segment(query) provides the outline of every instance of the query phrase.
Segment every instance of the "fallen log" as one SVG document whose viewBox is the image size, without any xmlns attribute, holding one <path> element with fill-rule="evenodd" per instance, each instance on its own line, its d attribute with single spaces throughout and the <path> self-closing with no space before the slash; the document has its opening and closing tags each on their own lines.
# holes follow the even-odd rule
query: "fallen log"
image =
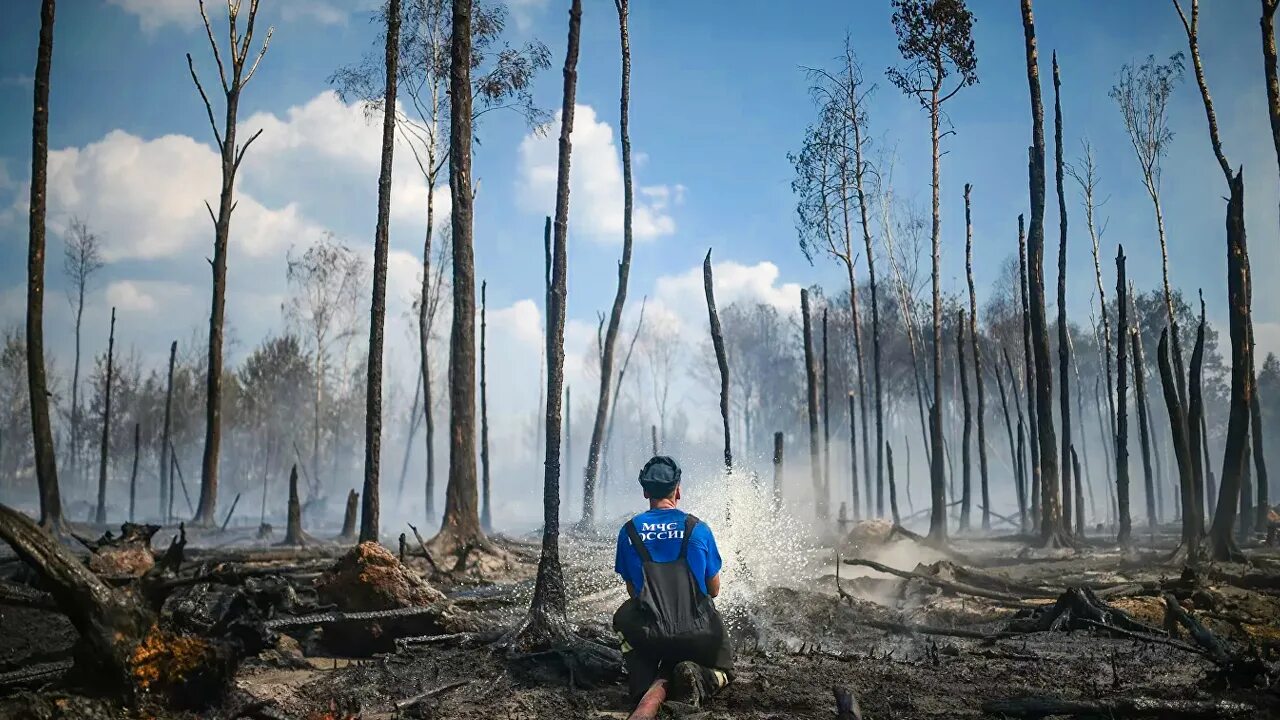
<svg viewBox="0 0 1280 720">
<path fill-rule="evenodd" d="M 402 711 L 423 701 L 436 696 L 453 689 L 470 684 L 473 680 L 462 680 L 443 685 L 434 689 L 419 694 L 398 702 L 395 704 L 395 708 Z"/>
<path fill-rule="evenodd" d="M 1257 712 L 1257 708 L 1246 704 L 1224 700 L 1205 701 L 1185 700 L 1165 700 L 1145 697 L 1087 701 L 1073 700 L 1044 696 L 1028 696 L 990 701 L 981 706 L 984 713 L 997 716 L 1023 718 L 1044 718 L 1058 716 L 1081 718 L 1159 718 L 1163 720 L 1203 720 L 1249 716 Z"/>
<path fill-rule="evenodd" d="M 53 598 L 47 593 L 20 584 L 5 582 L 0 582 L 0 605 L 51 611 L 58 611 L 57 606 Z"/>
<path fill-rule="evenodd" d="M 845 558 L 843 564 L 867 567 L 877 571 L 897 576 L 906 579 L 915 579 L 933 585 L 951 593 L 984 598 L 1008 606 L 1025 609 L 1033 609 L 1041 606 L 1025 602 L 1021 598 L 1005 593 L 997 592 L 975 587 L 914 571 L 904 571 L 870 560 L 859 558 Z"/>
<path fill-rule="evenodd" d="M 415 536 L 423 556 L 431 567 L 433 574 L 440 574 L 441 570 L 428 550 L 425 542 L 418 529 L 412 523 L 408 524 Z"/>
</svg>

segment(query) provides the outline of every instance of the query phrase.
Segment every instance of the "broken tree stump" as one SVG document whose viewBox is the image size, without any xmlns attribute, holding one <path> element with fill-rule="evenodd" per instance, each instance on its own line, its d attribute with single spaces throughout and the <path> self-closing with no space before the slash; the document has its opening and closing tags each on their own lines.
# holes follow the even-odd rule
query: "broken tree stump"
<svg viewBox="0 0 1280 720">
<path fill-rule="evenodd" d="M 114 578 L 125 577 L 142 577 L 155 566 L 155 558 L 151 550 L 151 538 L 160 530 L 160 526 L 127 522 L 122 525 L 120 535 L 116 536 L 109 531 L 96 541 L 83 543 L 90 550 L 89 569 L 98 575 Z"/>
<path fill-rule="evenodd" d="M 347 499 L 342 530 L 339 537 L 340 540 L 350 541 L 356 539 L 356 526 L 359 503 L 359 494 L 353 489 L 349 491 Z"/>
<path fill-rule="evenodd" d="M 306 545 L 308 540 L 302 528 L 300 498 L 298 492 L 298 473 L 297 464 L 293 464 L 289 480 L 289 496 L 288 500 L 286 533 L 285 537 L 279 545 L 284 546 L 301 546 Z"/>
</svg>

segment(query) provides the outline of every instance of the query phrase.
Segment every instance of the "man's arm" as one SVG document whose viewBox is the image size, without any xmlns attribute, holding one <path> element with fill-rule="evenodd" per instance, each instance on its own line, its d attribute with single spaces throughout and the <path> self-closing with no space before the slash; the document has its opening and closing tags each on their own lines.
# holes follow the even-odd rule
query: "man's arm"
<svg viewBox="0 0 1280 720">
<path fill-rule="evenodd" d="M 718 573 L 707 580 L 706 583 L 708 594 L 712 599 L 718 597 L 720 590 L 720 574 Z"/>
</svg>

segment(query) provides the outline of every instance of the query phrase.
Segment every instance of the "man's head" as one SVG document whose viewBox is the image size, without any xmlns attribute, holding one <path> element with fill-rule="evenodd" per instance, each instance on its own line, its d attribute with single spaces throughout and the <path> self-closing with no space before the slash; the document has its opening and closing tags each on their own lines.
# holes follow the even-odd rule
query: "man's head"
<svg viewBox="0 0 1280 720">
<path fill-rule="evenodd" d="M 674 460 L 667 456 L 654 456 L 644 466 L 639 474 L 639 481 L 644 491 L 644 497 L 653 500 L 673 499 L 680 500 L 680 488 L 681 470 Z"/>
</svg>

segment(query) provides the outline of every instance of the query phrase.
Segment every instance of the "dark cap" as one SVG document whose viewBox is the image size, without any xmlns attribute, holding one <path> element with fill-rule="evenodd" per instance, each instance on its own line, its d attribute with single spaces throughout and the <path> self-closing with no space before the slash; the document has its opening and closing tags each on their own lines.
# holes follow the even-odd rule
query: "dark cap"
<svg viewBox="0 0 1280 720">
<path fill-rule="evenodd" d="M 643 488 L 651 494 L 668 494 L 681 480 L 681 470 L 674 460 L 667 456 L 654 456 L 644 466 L 640 472 L 638 479 Z"/>
</svg>

